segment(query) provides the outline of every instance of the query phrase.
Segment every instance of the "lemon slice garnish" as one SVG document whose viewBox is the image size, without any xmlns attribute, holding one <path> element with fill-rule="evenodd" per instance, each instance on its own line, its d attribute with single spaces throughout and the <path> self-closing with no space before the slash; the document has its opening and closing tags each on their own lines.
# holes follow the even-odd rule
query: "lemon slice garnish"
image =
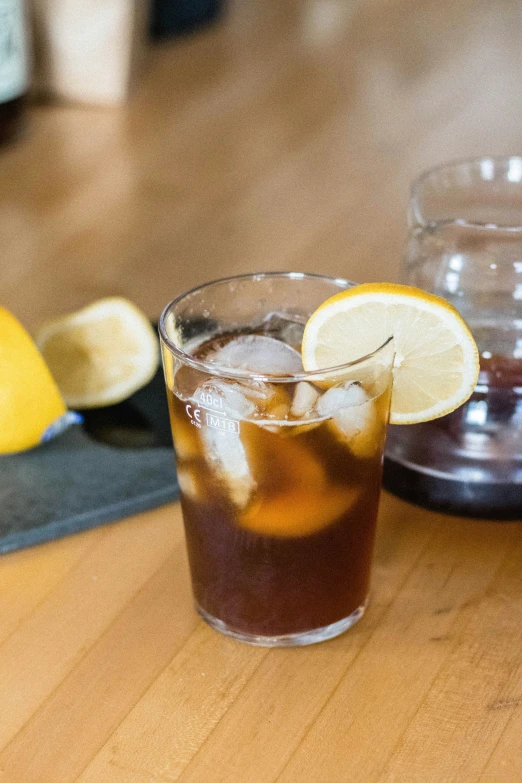
<svg viewBox="0 0 522 783">
<path fill-rule="evenodd" d="M 351 362 L 378 349 L 392 335 L 394 339 L 395 353 L 390 420 L 391 424 L 411 424 L 432 420 L 453 411 L 468 399 L 476 386 L 479 370 L 479 354 L 470 330 L 456 309 L 444 299 L 410 286 L 387 283 L 370 283 L 353 287 L 334 296 L 323 303 L 310 317 L 305 328 L 302 345 L 302 358 L 305 371 L 314 371 Z"/>
</svg>

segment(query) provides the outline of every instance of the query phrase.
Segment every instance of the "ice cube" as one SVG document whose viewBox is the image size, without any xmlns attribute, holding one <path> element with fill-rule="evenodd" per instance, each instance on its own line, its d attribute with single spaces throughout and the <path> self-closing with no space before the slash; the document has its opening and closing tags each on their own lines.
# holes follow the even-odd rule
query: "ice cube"
<svg viewBox="0 0 522 783">
<path fill-rule="evenodd" d="M 301 345 L 306 320 L 303 316 L 290 314 L 282 314 L 275 312 L 267 314 L 263 322 L 263 326 L 264 330 L 285 343 L 294 347 L 300 347 Z"/>
<path fill-rule="evenodd" d="M 229 416 L 233 418 L 246 418 L 256 411 L 256 403 L 246 395 L 250 391 L 238 383 L 209 379 L 199 387 L 194 394 L 193 401 L 196 405 L 215 412 L 219 415 Z M 261 394 L 260 390 L 254 389 L 251 394 L 255 399 L 255 394 Z"/>
<path fill-rule="evenodd" d="M 281 395 L 281 391 L 277 385 L 268 383 L 258 380 L 249 380 L 242 383 L 238 383 L 237 387 L 256 407 L 260 412 L 279 399 Z"/>
<path fill-rule="evenodd" d="M 207 359 L 225 368 L 246 370 L 254 373 L 278 375 L 290 375 L 303 371 L 301 356 L 298 351 L 282 342 L 271 337 L 259 335 L 243 335 L 235 338 L 209 355 Z"/>
<path fill-rule="evenodd" d="M 331 388 L 321 397 L 317 405 L 317 409 L 321 416 L 331 416 L 334 429 L 341 438 L 349 443 L 350 448 L 355 455 L 362 458 L 371 458 L 381 447 L 383 428 L 379 426 L 379 421 L 375 404 L 360 384 L 356 382 L 350 382 L 343 387 Z"/>
<path fill-rule="evenodd" d="M 245 450 L 239 434 L 203 426 L 202 431 L 202 439 L 204 444 L 206 456 L 211 467 L 225 486 L 228 496 L 234 504 L 242 508 L 246 506 L 257 484 L 252 478 Z"/>
<path fill-rule="evenodd" d="M 308 382 L 299 382 L 295 389 L 290 412 L 295 418 L 301 418 L 307 415 L 313 408 L 316 403 L 320 393 Z"/>
<path fill-rule="evenodd" d="M 256 424 L 272 432 L 279 432 L 282 424 L 283 424 L 287 421 L 289 410 L 288 402 L 284 397 L 284 393 L 275 396 L 270 406 L 265 411 L 266 418 L 262 417 L 256 421 Z"/>
<path fill-rule="evenodd" d="M 197 501 L 202 499 L 202 494 L 200 490 L 199 483 L 190 468 L 186 466 L 177 466 L 177 477 L 179 486 L 184 496 L 192 500 Z"/>
<path fill-rule="evenodd" d="M 322 395 L 317 403 L 317 411 L 321 417 L 327 417 L 332 416 L 343 409 L 348 407 L 357 406 L 368 401 L 369 397 L 361 385 L 356 382 L 349 382 L 341 387 L 333 387 L 329 389 Z"/>
<path fill-rule="evenodd" d="M 276 402 L 280 401 L 282 391 L 275 385 L 256 380 L 249 380 L 243 383 L 230 381 L 209 379 L 199 387 L 193 396 L 192 401 L 205 409 L 224 414 L 235 419 L 251 419 L 265 415 Z"/>
<path fill-rule="evenodd" d="M 263 405 L 259 405 L 257 415 L 251 419 L 259 426 L 272 432 L 279 432 L 282 426 L 289 423 L 290 402 L 288 392 L 284 384 L 265 384 L 270 388 L 271 392 L 270 398 L 266 399 Z"/>
<path fill-rule="evenodd" d="M 221 422 L 239 421 L 255 414 L 258 407 L 254 401 L 270 395 L 270 390 L 266 384 L 242 384 L 220 380 L 209 379 L 198 388 L 193 398 L 194 404 L 203 408 L 207 415 L 200 415 L 201 425 L 201 438 L 208 463 L 225 487 L 231 501 L 242 508 L 246 505 L 255 486 L 255 482 L 251 476 L 246 453 L 240 437 L 238 425 L 231 429 L 219 426 Z M 215 425 L 208 424 L 208 413 L 212 413 L 211 419 Z M 254 399 L 246 396 L 250 392 Z"/>
<path fill-rule="evenodd" d="M 376 422 L 376 415 L 375 404 L 371 399 L 366 402 L 352 407 L 346 407 L 334 414 L 334 420 L 344 436 L 349 439 L 364 433 L 370 434 L 372 432 Z"/>
</svg>

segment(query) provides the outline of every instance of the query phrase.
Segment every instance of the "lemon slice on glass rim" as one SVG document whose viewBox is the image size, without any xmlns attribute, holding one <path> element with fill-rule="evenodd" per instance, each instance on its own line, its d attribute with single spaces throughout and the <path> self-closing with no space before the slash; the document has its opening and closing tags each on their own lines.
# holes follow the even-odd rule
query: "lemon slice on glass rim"
<svg viewBox="0 0 522 783">
<path fill-rule="evenodd" d="M 332 297 L 320 305 L 307 321 L 302 342 L 302 358 L 305 371 L 315 371 L 348 363 L 374 351 L 393 335 L 395 351 L 390 419 L 390 424 L 413 424 L 432 420 L 447 414 L 459 407 L 470 397 L 476 385 L 479 371 L 479 354 L 470 330 L 456 309 L 444 299 L 410 286 L 388 283 L 369 283 L 355 286 Z"/>
</svg>

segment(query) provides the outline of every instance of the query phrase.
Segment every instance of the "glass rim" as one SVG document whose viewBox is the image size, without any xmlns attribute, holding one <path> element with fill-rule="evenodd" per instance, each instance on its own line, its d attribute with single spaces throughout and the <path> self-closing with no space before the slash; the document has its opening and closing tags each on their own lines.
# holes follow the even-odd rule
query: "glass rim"
<svg viewBox="0 0 522 783">
<path fill-rule="evenodd" d="M 418 206 L 422 188 L 429 178 L 456 169 L 461 166 L 478 166 L 483 163 L 491 162 L 495 166 L 508 166 L 511 161 L 518 161 L 520 169 L 520 180 L 511 184 L 518 184 L 522 187 L 522 155 L 485 155 L 478 157 L 455 159 L 438 164 L 422 172 L 418 177 L 414 179 L 410 187 L 410 205 L 420 226 L 426 227 L 432 224 L 431 220 L 427 222 Z M 488 231 L 493 230 L 512 232 L 522 232 L 522 223 L 515 225 L 503 225 L 490 222 L 474 221 L 461 218 L 455 218 L 444 221 L 446 224 L 450 224 Z"/>
<path fill-rule="evenodd" d="M 237 380 L 256 380 L 274 383 L 293 383 L 321 378 L 327 375 L 335 375 L 343 372 L 373 358 L 394 340 L 391 334 L 384 342 L 373 351 L 347 363 L 317 370 L 281 375 L 275 375 L 255 372 L 233 368 L 228 368 L 195 358 L 181 349 L 173 343 L 167 332 L 166 325 L 166 319 L 176 305 L 189 296 L 214 285 L 241 280 L 249 280 L 254 281 L 269 277 L 299 280 L 307 278 L 320 280 L 331 283 L 338 283 L 340 287 L 350 288 L 358 284 L 343 278 L 335 278 L 325 275 L 313 273 L 293 272 L 278 272 L 248 273 L 224 277 L 209 281 L 186 291 L 169 302 L 164 309 L 160 317 L 158 327 L 161 340 L 166 346 L 179 360 L 193 368 L 211 375 Z"/>
</svg>

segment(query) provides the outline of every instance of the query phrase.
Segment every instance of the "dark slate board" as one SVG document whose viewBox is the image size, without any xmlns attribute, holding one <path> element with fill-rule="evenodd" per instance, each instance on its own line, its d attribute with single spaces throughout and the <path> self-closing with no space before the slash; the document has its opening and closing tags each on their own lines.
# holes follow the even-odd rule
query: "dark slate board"
<svg viewBox="0 0 522 783">
<path fill-rule="evenodd" d="M 152 382 L 124 403 L 95 411 L 84 412 L 85 425 L 75 425 L 54 440 L 28 452 L 0 457 L 0 554 L 98 526 L 176 500 L 179 494 L 174 465 L 174 453 L 171 445 L 166 398 L 162 374 L 159 370 Z"/>
</svg>

